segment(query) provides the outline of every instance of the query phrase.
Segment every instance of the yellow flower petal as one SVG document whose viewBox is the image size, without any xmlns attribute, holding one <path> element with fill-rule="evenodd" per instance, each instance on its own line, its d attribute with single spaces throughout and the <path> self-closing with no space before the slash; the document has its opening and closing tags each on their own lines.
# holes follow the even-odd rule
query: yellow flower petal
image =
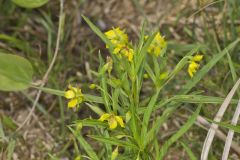
<svg viewBox="0 0 240 160">
<path fill-rule="evenodd" d="M 110 31 L 105 32 L 105 36 L 106 35 L 108 39 L 113 39 L 115 36 L 115 32 L 112 30 L 108 30 Z"/>
<path fill-rule="evenodd" d="M 189 67 L 188 69 L 188 73 L 191 78 L 193 77 L 193 73 Z"/>
<path fill-rule="evenodd" d="M 75 97 L 75 95 L 74 91 L 70 90 L 69 90 L 64 93 L 64 97 L 68 99 L 71 99 Z"/>
<path fill-rule="evenodd" d="M 188 73 L 192 79 L 194 73 L 196 72 L 200 65 L 195 62 L 196 61 L 191 61 L 188 67 Z"/>
<path fill-rule="evenodd" d="M 99 121 L 109 120 L 107 119 L 112 115 L 110 114 L 106 113 L 102 115 L 101 116 L 99 119 Z"/>
<path fill-rule="evenodd" d="M 203 56 L 204 55 L 196 55 L 191 59 L 194 61 L 198 62 L 202 60 Z"/>
<path fill-rule="evenodd" d="M 120 125 L 120 126 L 124 128 L 125 126 L 123 120 L 120 116 L 116 116 L 114 117 L 116 120 Z"/>
<path fill-rule="evenodd" d="M 68 108 L 72 108 L 76 106 L 78 103 L 78 99 L 76 98 L 72 99 L 68 102 Z"/>
<path fill-rule="evenodd" d="M 195 63 L 197 62 L 192 61 L 189 66 L 189 67 L 191 70 L 195 70 L 199 68 L 199 64 Z"/>
<path fill-rule="evenodd" d="M 111 129 L 115 129 L 117 126 L 117 122 L 115 118 L 114 117 L 110 117 L 108 120 L 109 128 Z"/>
</svg>

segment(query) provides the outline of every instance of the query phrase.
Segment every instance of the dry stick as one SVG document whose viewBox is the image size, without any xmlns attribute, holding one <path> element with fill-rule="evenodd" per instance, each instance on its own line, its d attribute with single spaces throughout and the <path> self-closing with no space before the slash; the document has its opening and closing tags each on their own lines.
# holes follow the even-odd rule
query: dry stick
<svg viewBox="0 0 240 160">
<path fill-rule="evenodd" d="M 227 160 L 228 158 L 228 156 L 229 152 L 233 137 L 234 133 L 234 131 L 230 129 L 227 136 L 226 141 L 224 148 L 223 154 L 222 156 L 222 160 Z M 231 125 L 232 123 L 232 125 L 236 125 L 240 114 L 240 99 L 239 102 L 237 106 L 236 110 L 232 119 Z"/>
<path fill-rule="evenodd" d="M 218 0 L 220 1 L 215 1 L 208 4 L 204 6 L 198 10 L 188 17 L 189 18 L 190 18 L 197 14 L 208 7 L 217 3 L 225 1 L 223 0 Z"/>
<path fill-rule="evenodd" d="M 204 143 L 201 155 L 201 160 L 207 160 L 209 151 L 217 128 L 218 128 L 218 125 L 216 123 L 212 123 L 207 135 L 207 136 Z M 223 115 L 227 108 L 232 98 L 238 87 L 240 83 L 240 77 L 239 79 L 229 93 L 225 99 L 223 103 L 217 113 L 214 119 L 215 122 L 220 122 L 223 116 Z"/>
<path fill-rule="evenodd" d="M 58 32 L 57 36 L 56 47 L 55 49 L 53 58 L 46 72 L 43 77 L 42 82 L 40 86 L 40 88 L 44 87 L 45 83 L 46 84 L 48 77 L 49 74 L 53 67 L 57 57 L 60 43 L 61 33 L 62 32 L 61 29 L 63 28 L 61 28 L 63 24 L 63 15 L 64 17 L 63 10 L 63 1 L 65 0 L 60 0 L 60 12 L 59 19 Z M 35 100 L 31 109 L 29 113 L 23 123 L 18 127 L 16 131 L 19 131 L 29 120 L 33 114 L 40 97 L 42 92 L 42 90 L 39 90 L 36 96 Z"/>
<path fill-rule="evenodd" d="M 207 130 L 210 130 L 208 129 L 212 126 L 211 125 L 206 119 L 201 116 L 198 116 L 197 119 L 196 124 L 201 127 Z M 216 138 L 217 136 L 220 140 L 225 141 L 226 141 L 226 137 L 227 137 L 221 130 L 217 129 L 216 132 Z M 240 157 L 240 149 L 239 145 L 235 142 L 233 141 L 231 145 L 231 147 L 235 153 L 239 155 Z"/>
</svg>

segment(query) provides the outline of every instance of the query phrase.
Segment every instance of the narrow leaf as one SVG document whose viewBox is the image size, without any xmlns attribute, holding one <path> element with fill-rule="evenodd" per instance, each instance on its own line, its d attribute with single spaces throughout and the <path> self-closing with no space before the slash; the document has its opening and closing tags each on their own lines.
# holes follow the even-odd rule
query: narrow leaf
<svg viewBox="0 0 240 160">
<path fill-rule="evenodd" d="M 185 143 L 181 142 L 181 144 L 187 153 L 190 159 L 191 160 L 197 160 L 197 158 L 191 150 Z"/>
<path fill-rule="evenodd" d="M 119 146 L 128 147 L 132 148 L 133 149 L 138 149 L 138 147 L 134 144 L 130 142 L 117 139 L 118 138 L 110 137 L 105 137 L 93 135 L 89 135 L 89 137 L 104 143 L 106 143 Z"/>
<path fill-rule="evenodd" d="M 94 160 L 99 160 L 98 156 L 96 154 L 92 148 L 86 140 L 82 137 L 81 133 L 78 133 L 75 131 L 70 127 L 69 128 L 74 135 L 77 139 L 81 146 L 86 152 L 91 159 Z"/>
<path fill-rule="evenodd" d="M 185 133 L 189 130 L 194 123 L 197 118 L 198 114 L 199 115 L 201 108 L 201 106 L 199 106 L 192 116 L 189 119 L 173 136 L 164 143 L 160 151 L 160 159 L 162 160 L 167 152 L 169 147 L 174 143 Z"/>
</svg>

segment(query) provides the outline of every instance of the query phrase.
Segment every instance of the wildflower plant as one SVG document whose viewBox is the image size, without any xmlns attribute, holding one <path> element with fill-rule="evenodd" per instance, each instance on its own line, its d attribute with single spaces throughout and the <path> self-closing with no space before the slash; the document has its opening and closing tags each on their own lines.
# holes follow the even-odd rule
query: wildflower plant
<svg viewBox="0 0 240 160">
<path fill-rule="evenodd" d="M 67 101 L 67 107 L 75 110 L 83 107 L 88 107 L 98 115 L 96 116 L 77 120 L 68 126 L 73 135 L 74 147 L 74 156 L 77 159 L 84 157 L 95 160 L 106 159 L 135 159 L 139 160 L 154 159 L 163 160 L 168 150 L 174 143 L 178 143 L 178 139 L 192 127 L 200 111 L 201 105 L 205 103 L 213 103 L 217 104 L 222 103 L 222 99 L 218 97 L 205 96 L 189 92 L 219 60 L 238 44 L 240 40 L 238 39 L 230 44 L 222 51 L 217 54 L 206 64 L 201 69 L 199 64 L 203 57 L 199 52 L 201 46 L 197 45 L 180 60 L 173 69 L 169 70 L 167 66 L 167 43 L 164 37 L 157 31 L 153 33 L 146 35 L 145 30 L 145 25 L 143 25 L 139 36 L 139 40 L 137 44 L 131 44 L 125 31 L 118 28 L 114 28 L 107 32 L 103 33 L 88 19 L 83 17 L 93 31 L 102 39 L 109 51 L 110 55 L 105 59 L 99 53 L 99 61 L 100 63 L 98 71 L 91 71 L 96 77 L 96 83 L 89 84 L 89 88 L 97 92 L 93 95 L 89 94 L 73 84 L 63 91 L 47 88 L 31 83 L 32 80 L 33 70 L 30 62 L 23 58 L 12 54 L 0 53 L 0 88 L 1 91 L 17 91 L 26 89 L 30 87 L 52 94 L 65 97 Z M 195 103 L 199 105 L 195 111 L 191 108 L 191 113 L 193 113 L 177 132 L 173 134 L 161 145 L 157 137 L 164 133 L 161 129 L 163 125 L 168 119 L 183 103 Z M 166 96 L 163 92 L 181 70 L 182 70 L 191 77 L 178 91 L 170 96 Z M 94 148 L 83 136 L 81 130 L 87 126 L 90 130 L 87 136 L 97 142 L 100 147 Z M 147 93 L 147 97 L 141 94 L 145 87 L 145 81 L 152 81 L 152 90 Z M 181 143 L 185 149 L 187 146 Z M 188 65 L 187 69 L 184 67 Z"/>
<path fill-rule="evenodd" d="M 167 42 L 164 36 L 158 31 L 148 34 L 145 33 L 145 25 L 143 24 L 139 36 L 139 40 L 136 44 L 132 44 L 127 35 L 125 30 L 118 28 L 113 28 L 103 34 L 88 18 L 82 16 L 93 31 L 101 38 L 109 52 L 110 56 L 103 58 L 99 53 L 99 61 L 100 63 L 98 71 L 92 71 L 96 78 L 97 82 L 89 85 L 89 88 L 96 91 L 94 95 L 91 95 L 74 85 L 69 85 L 65 91 L 62 91 L 44 87 L 48 74 L 55 61 L 55 58 L 46 73 L 43 79 L 43 83 L 39 85 L 32 83 L 34 71 L 30 62 L 22 57 L 0 51 L 0 91 L 20 91 L 32 87 L 41 91 L 60 96 L 65 97 L 68 108 L 73 109 L 83 107 L 88 107 L 98 115 L 84 119 L 80 119 L 73 122 L 68 126 L 72 134 L 71 138 L 74 143 L 74 156 L 76 160 L 84 158 L 95 160 L 106 159 L 106 160 L 125 159 L 148 160 L 152 159 L 163 160 L 169 148 L 175 143 L 191 128 L 200 112 L 201 105 L 205 103 L 210 103 L 221 104 L 224 100 L 218 97 L 204 96 L 195 92 L 191 93 L 191 89 L 204 77 L 211 68 L 227 54 L 230 60 L 228 52 L 240 42 L 240 38 L 234 41 L 221 51 L 213 56 L 210 61 L 201 68 L 200 64 L 203 58 L 203 54 L 197 54 L 202 47 L 198 44 L 189 52 L 170 70 L 167 66 Z M 173 134 L 168 138 L 164 140 L 162 145 L 157 136 L 163 134 L 162 126 L 168 119 L 183 103 L 194 103 L 199 104 L 197 108 L 189 108 L 191 115 L 185 123 Z M 190 77 L 181 88 L 169 97 L 164 94 L 164 91 L 170 83 L 182 69 Z M 91 142 L 86 141 L 82 133 L 83 127 L 88 127 L 89 131 L 87 137 L 95 140 L 99 144 L 91 146 Z M 146 97 L 141 94 L 145 87 L 145 81 L 151 81 L 152 85 L 152 90 L 148 92 Z M 61 33 L 63 25 L 63 1 L 61 1 L 61 7 L 59 27 L 59 33 Z M 26 8 L 34 8 L 45 4 L 47 0 L 42 3 L 26 3 Z M 187 145 L 181 143 L 187 153 L 191 152 Z M 35 101 L 33 106 L 36 106 L 41 93 L 40 91 Z M 11 138 L 11 142 L 15 144 L 15 140 Z M 6 139 L 1 128 L 2 136 Z M 18 0 L 13 1 L 18 5 Z"/>
<path fill-rule="evenodd" d="M 98 118 L 90 118 L 78 120 L 71 125 L 70 129 L 82 145 L 90 159 L 111 159 L 127 159 L 131 158 L 138 159 L 163 159 L 168 147 L 176 140 L 166 143 L 161 150 L 156 137 L 159 133 L 160 128 L 168 117 L 169 108 L 166 108 L 161 116 L 151 119 L 151 115 L 158 109 L 162 109 L 167 103 L 171 103 L 168 107 L 172 109 L 178 105 L 165 100 L 167 99 L 161 99 L 161 92 L 164 88 L 176 75 L 181 70 L 189 63 L 189 60 L 199 62 L 201 57 L 195 55 L 198 49 L 195 49 L 188 53 L 176 66 L 171 72 L 166 66 L 167 60 L 166 56 L 167 47 L 167 43 L 164 37 L 157 31 L 149 35 L 145 34 L 144 24 L 140 34 L 139 42 L 133 45 L 129 40 L 128 36 L 124 30 L 119 28 L 113 28 L 107 32 L 103 33 L 91 22 L 84 16 L 85 20 L 94 32 L 105 42 L 106 46 L 110 53 L 110 57 L 106 57 L 106 61 L 99 53 L 100 66 L 98 72 L 92 71 L 98 80 L 98 83 L 89 85 L 99 93 L 90 97 L 83 92 L 86 104 L 98 115 Z M 93 127 L 94 134 L 87 136 L 99 142 L 103 148 L 102 151 L 102 156 L 95 152 L 93 148 L 84 140 L 79 129 L 78 125 L 83 126 Z M 184 125 L 182 130 L 177 134 L 178 138 L 186 132 L 194 122 L 201 108 L 198 108 L 194 114 L 189 118 L 188 122 Z M 144 88 L 144 81 L 152 80 L 153 85 L 152 92 L 148 94 L 148 99 L 142 97 L 141 93 Z M 195 73 L 197 68 L 193 68 L 192 72 Z"/>
</svg>

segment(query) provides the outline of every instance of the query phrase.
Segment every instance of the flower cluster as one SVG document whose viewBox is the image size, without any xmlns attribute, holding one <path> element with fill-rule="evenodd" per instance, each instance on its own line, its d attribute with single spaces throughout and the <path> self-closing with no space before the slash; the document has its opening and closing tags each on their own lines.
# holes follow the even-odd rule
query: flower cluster
<svg viewBox="0 0 240 160">
<path fill-rule="evenodd" d="M 122 117 L 118 116 L 116 116 L 113 114 L 106 113 L 102 115 L 99 119 L 99 121 L 103 121 L 107 120 L 109 125 L 110 130 L 111 129 L 115 129 L 116 128 L 118 124 L 123 128 L 125 127 Z"/>
<path fill-rule="evenodd" d="M 196 62 L 200 62 L 202 60 L 203 56 L 204 55 L 196 55 L 192 57 L 189 62 L 188 71 L 188 73 L 192 79 L 192 76 L 193 78 L 194 72 L 195 74 L 198 69 L 200 65 Z"/>
<path fill-rule="evenodd" d="M 68 87 L 69 90 L 66 91 L 64 95 L 65 97 L 66 98 L 70 100 L 68 103 L 68 108 L 73 108 L 77 105 L 83 102 L 84 98 L 84 96 L 81 91 L 81 89 L 74 87 L 73 88 L 70 84 Z"/>
<path fill-rule="evenodd" d="M 153 55 L 157 57 L 161 54 L 162 51 L 166 48 L 167 44 L 163 36 L 162 37 L 159 31 L 154 38 L 151 44 L 148 49 L 148 53 Z M 144 37 L 147 39 L 148 37 L 149 36 Z"/>
<path fill-rule="evenodd" d="M 119 29 L 121 28 L 113 28 L 113 29 L 106 32 L 105 33 L 106 36 L 110 41 L 112 43 L 114 47 L 113 54 L 115 54 L 119 56 L 120 57 L 124 56 L 127 57 L 128 61 L 131 62 L 132 62 L 134 53 L 134 50 L 132 49 L 128 40 L 128 35 L 124 32 L 126 31 Z M 108 46 L 107 47 L 108 49 Z"/>
</svg>

